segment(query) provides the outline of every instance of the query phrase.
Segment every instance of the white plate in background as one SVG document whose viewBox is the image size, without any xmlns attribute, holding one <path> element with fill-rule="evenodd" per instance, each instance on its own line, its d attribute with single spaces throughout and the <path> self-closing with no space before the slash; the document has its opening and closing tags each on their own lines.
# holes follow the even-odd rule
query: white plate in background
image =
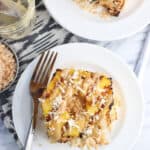
<svg viewBox="0 0 150 150">
<path fill-rule="evenodd" d="M 128 67 L 125 63 L 108 50 L 102 47 L 90 44 L 82 43 L 76 43 L 72 44 L 67 44 L 55 47 L 51 49 L 59 53 L 53 72 L 57 68 L 66 68 L 70 67 L 84 69 L 97 72 L 103 72 L 108 74 L 112 77 L 114 82 L 117 82 L 121 90 L 123 96 L 122 97 L 121 117 L 119 118 L 115 132 L 112 132 L 112 136 L 110 144 L 106 146 L 100 146 L 99 150 L 129 150 L 134 144 L 141 131 L 143 116 L 143 101 L 142 97 L 141 92 L 138 85 L 137 80 L 134 74 Z M 21 142 L 24 144 L 31 117 L 32 107 L 32 100 L 29 93 L 29 84 L 33 71 L 38 60 L 37 57 L 26 69 L 19 80 L 14 93 L 12 109 L 14 125 L 15 125 L 16 131 Z M 67 144 L 51 144 L 48 139 L 46 132 L 43 126 L 44 126 L 40 119 L 38 119 L 38 123 L 36 135 L 34 139 L 32 150 L 47 150 L 51 149 L 64 150 L 71 150 L 69 149 L 75 150 L 79 148 L 72 148 Z"/>
<path fill-rule="evenodd" d="M 78 7 L 75 2 L 72 1 L 74 0 L 43 0 L 45 4 L 45 5 L 50 13 L 58 23 L 71 32 L 77 35 L 85 38 L 88 39 L 99 41 L 110 41 L 124 38 L 129 36 L 137 32 L 142 29 L 148 24 L 150 23 L 150 10 L 149 12 L 150 5 L 150 1 L 148 0 L 125 0 L 125 5 L 119 17 L 110 17 L 110 19 L 106 19 L 95 16 Z"/>
</svg>

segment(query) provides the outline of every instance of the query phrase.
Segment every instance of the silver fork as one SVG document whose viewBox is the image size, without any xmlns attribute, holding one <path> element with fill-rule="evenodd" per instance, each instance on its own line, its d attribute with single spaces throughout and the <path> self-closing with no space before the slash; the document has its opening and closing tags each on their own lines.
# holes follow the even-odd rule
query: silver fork
<svg viewBox="0 0 150 150">
<path fill-rule="evenodd" d="M 38 111 L 38 103 L 39 105 L 38 97 L 39 99 L 42 95 L 43 91 L 46 87 L 53 68 L 58 54 L 56 53 L 58 52 L 52 52 L 52 53 L 49 51 L 45 51 L 47 52 L 42 53 L 34 71 L 30 82 L 30 92 L 33 99 L 33 104 L 34 108 L 33 115 L 30 125 L 25 143 L 24 150 L 31 150 L 32 140 L 35 132 L 37 119 Z"/>
</svg>

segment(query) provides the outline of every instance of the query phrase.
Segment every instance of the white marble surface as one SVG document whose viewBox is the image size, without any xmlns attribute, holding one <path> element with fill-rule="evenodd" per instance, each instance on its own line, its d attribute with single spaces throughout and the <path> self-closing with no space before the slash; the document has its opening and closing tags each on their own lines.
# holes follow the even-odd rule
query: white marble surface
<svg viewBox="0 0 150 150">
<path fill-rule="evenodd" d="M 2 121 L 0 119 L 0 150 L 19 150 L 18 146 L 17 145 L 12 137 L 4 126 Z"/>
<path fill-rule="evenodd" d="M 144 77 L 141 87 L 142 85 L 143 92 L 144 90 L 145 107 L 145 115 L 143 127 L 142 133 L 136 144 L 134 148 L 134 150 L 150 150 L 150 139 L 149 141 L 150 135 L 150 90 L 149 92 L 150 88 L 149 89 L 150 85 L 150 77 L 149 79 L 150 75 L 150 58 L 149 61 L 146 67 L 146 70 L 144 72 Z"/>
<path fill-rule="evenodd" d="M 144 41 L 146 36 L 146 33 L 147 29 L 144 29 L 143 31 L 129 38 L 118 41 L 110 42 L 112 43 L 108 42 L 101 43 L 99 44 L 110 49 L 120 55 L 120 57 L 130 65 L 133 70 L 134 68 L 134 64 L 136 60 L 136 56 L 138 55 L 139 51 L 143 46 Z M 150 150 L 150 144 L 149 140 L 150 134 L 150 91 L 149 93 L 150 80 L 149 75 L 150 77 L 150 58 L 144 73 L 144 79 L 141 85 L 144 91 L 145 103 L 145 117 L 144 124 L 141 136 L 137 142 L 133 150 Z M 0 150 L 18 150 L 19 148 L 18 149 L 17 145 L 13 139 L 5 128 L 1 120 L 0 121 Z"/>
</svg>

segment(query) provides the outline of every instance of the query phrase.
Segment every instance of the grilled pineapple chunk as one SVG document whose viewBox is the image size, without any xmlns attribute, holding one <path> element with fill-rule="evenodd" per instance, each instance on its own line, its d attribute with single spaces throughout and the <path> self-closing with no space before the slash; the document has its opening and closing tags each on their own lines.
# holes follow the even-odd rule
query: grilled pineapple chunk
<svg viewBox="0 0 150 150">
<path fill-rule="evenodd" d="M 69 120 L 70 116 L 68 112 L 65 112 L 61 114 L 60 117 L 62 121 L 67 122 L 65 121 Z"/>
<path fill-rule="evenodd" d="M 51 110 L 52 110 L 53 104 L 54 99 L 53 98 L 57 97 L 60 91 L 58 90 L 60 89 L 56 89 L 54 93 L 50 94 L 52 96 L 50 98 L 46 98 L 42 103 L 41 105 L 42 107 L 44 117 L 45 115 L 46 117 Z"/>
<path fill-rule="evenodd" d="M 78 137 L 79 135 L 79 129 L 76 127 L 71 127 L 69 130 L 69 131 L 68 135 L 74 137 Z"/>
<path fill-rule="evenodd" d="M 56 141 L 60 139 L 61 138 L 62 130 L 61 132 L 63 125 L 63 123 L 61 122 L 59 123 L 58 121 L 55 125 L 54 132 L 53 133 L 53 137 Z"/>
<path fill-rule="evenodd" d="M 80 73 L 82 76 L 83 77 L 90 78 L 91 74 L 91 73 L 87 71 L 84 71 Z"/>
<path fill-rule="evenodd" d="M 111 79 L 105 76 L 102 76 L 99 82 L 99 86 L 98 84 L 99 88 L 103 89 L 107 87 L 111 86 L 112 82 Z"/>
<path fill-rule="evenodd" d="M 51 110 L 52 108 L 52 106 L 49 100 L 50 99 L 46 99 L 41 105 L 42 105 L 43 115 L 46 117 Z"/>
<path fill-rule="evenodd" d="M 88 105 L 87 104 L 87 108 L 86 108 L 88 113 L 91 115 L 93 115 L 98 111 L 98 107 L 95 105 L 92 106 Z"/>
</svg>

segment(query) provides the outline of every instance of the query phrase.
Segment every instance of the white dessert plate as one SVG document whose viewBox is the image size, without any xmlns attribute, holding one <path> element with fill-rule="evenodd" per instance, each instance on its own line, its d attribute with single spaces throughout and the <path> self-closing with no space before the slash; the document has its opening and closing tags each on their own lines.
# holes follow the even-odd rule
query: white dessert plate
<svg viewBox="0 0 150 150">
<path fill-rule="evenodd" d="M 98 17 L 78 7 L 74 1 L 72 0 L 44 0 L 45 5 L 50 13 L 57 22 L 65 28 L 71 32 L 77 35 L 85 38 L 88 39 L 99 41 L 110 41 L 124 38 L 134 34 L 142 29 L 147 25 L 150 23 L 150 14 L 149 10 L 150 6 L 150 1 L 148 0 L 125 0 L 125 4 L 123 9 L 119 17 L 110 17 L 106 19 L 106 18 L 102 17 Z"/>
<path fill-rule="evenodd" d="M 124 150 L 128 150 L 132 148 L 140 133 L 142 125 L 143 115 L 143 99 L 138 85 L 137 80 L 134 74 L 122 60 L 108 50 L 102 47 L 90 44 L 82 43 L 73 43 L 54 47 L 50 50 L 56 51 L 60 54 L 53 70 L 54 72 L 58 68 L 74 68 L 85 69 L 90 71 L 106 73 L 113 78 L 113 82 L 118 85 L 121 99 L 121 107 L 120 116 L 111 135 L 111 141 L 109 145 L 99 147 L 100 150 L 114 150 L 119 149 Z M 32 111 L 32 100 L 29 91 L 29 85 L 32 73 L 39 58 L 38 57 L 28 66 L 24 72 L 19 80 L 14 93 L 12 109 L 14 125 L 15 125 L 16 131 L 21 142 L 24 144 L 28 128 L 30 123 Z M 42 150 L 40 149 L 47 150 L 51 149 L 64 150 L 71 150 L 69 149 L 75 150 L 79 148 L 71 147 L 67 144 L 51 144 L 47 136 L 44 127 L 44 123 L 41 122 L 40 115 L 39 116 L 36 135 L 33 142 L 32 149 L 35 150 Z"/>
</svg>

